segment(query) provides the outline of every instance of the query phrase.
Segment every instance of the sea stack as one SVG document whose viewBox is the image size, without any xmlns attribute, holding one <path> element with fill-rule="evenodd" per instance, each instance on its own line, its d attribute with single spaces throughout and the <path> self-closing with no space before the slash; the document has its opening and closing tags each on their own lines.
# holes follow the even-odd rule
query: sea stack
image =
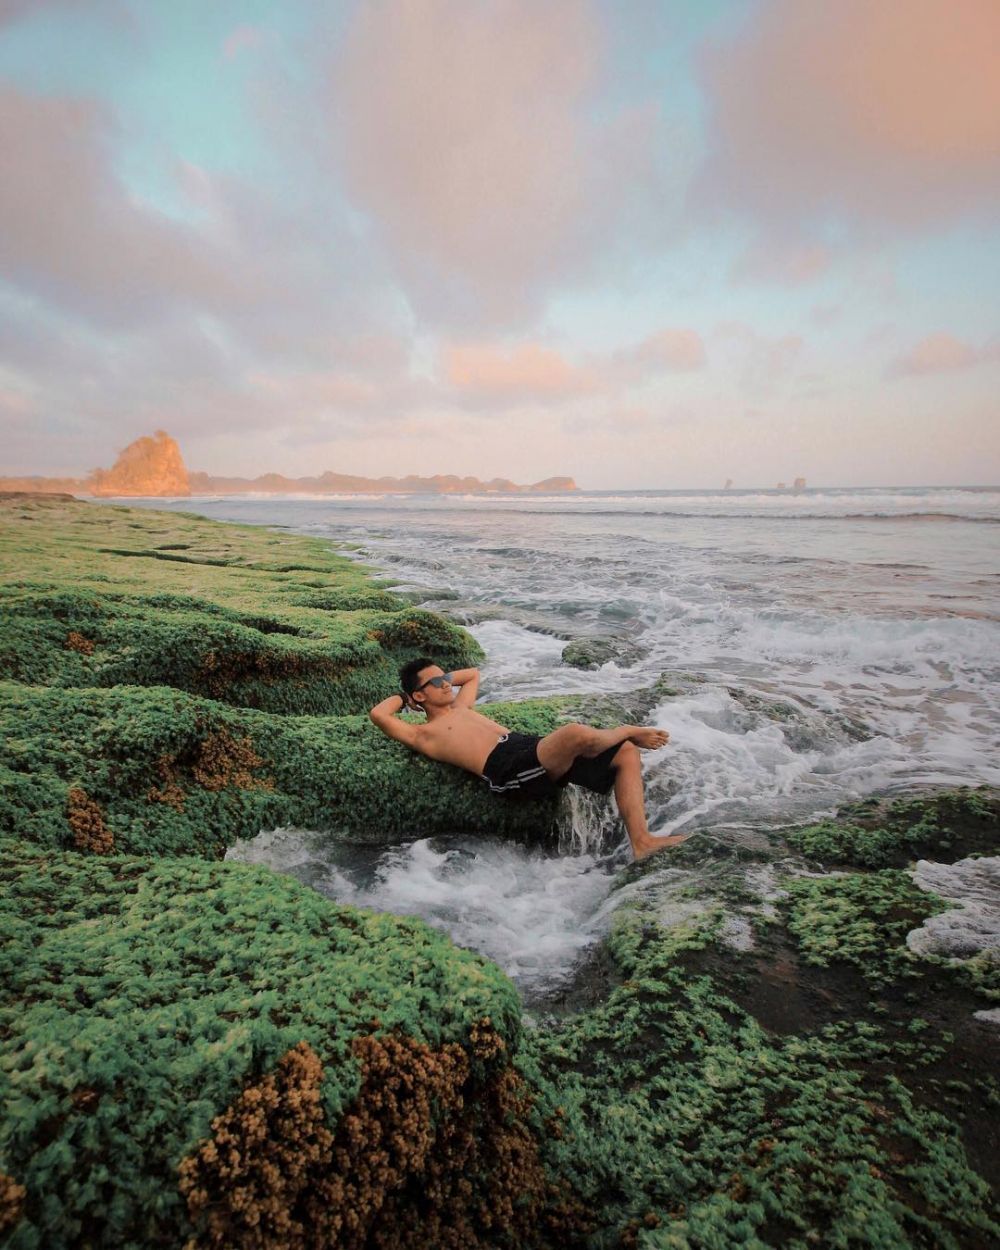
<svg viewBox="0 0 1000 1250">
<path fill-rule="evenodd" d="M 96 469 L 85 483 L 94 496 L 189 496 L 191 492 L 188 475 L 177 442 L 164 431 L 158 429 L 152 437 L 144 436 L 131 443 L 120 454 L 111 470 Z"/>
</svg>

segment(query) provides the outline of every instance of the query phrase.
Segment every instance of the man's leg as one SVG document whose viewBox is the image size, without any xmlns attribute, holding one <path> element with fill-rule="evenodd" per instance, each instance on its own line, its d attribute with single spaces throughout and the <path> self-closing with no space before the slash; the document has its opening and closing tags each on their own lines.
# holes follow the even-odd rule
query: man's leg
<svg viewBox="0 0 1000 1250">
<path fill-rule="evenodd" d="M 576 757 L 595 757 L 614 745 L 627 742 L 637 747 L 656 749 L 665 745 L 669 739 L 669 734 L 662 730 L 640 726 L 628 725 L 608 730 L 600 730 L 584 725 L 575 723 L 563 726 L 543 737 L 538 743 L 537 754 L 539 762 L 546 770 L 551 779 L 556 780 L 568 771 Z"/>
<path fill-rule="evenodd" d="M 640 753 L 634 742 L 626 741 L 613 758 L 612 765 L 615 771 L 614 792 L 619 812 L 627 831 L 635 858 L 643 859 L 657 850 L 675 845 L 684 840 L 686 835 L 677 835 L 669 837 L 655 837 L 649 833 L 646 817 Z"/>
</svg>

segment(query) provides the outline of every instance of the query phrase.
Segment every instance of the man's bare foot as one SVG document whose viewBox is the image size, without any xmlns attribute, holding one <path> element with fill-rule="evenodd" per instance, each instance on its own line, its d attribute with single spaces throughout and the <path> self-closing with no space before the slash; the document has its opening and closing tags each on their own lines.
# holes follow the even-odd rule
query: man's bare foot
<svg viewBox="0 0 1000 1250">
<path fill-rule="evenodd" d="M 669 740 L 669 733 L 661 729 L 635 726 L 629 736 L 629 740 L 639 747 L 645 749 L 655 749 L 663 747 Z"/>
<path fill-rule="evenodd" d="M 642 860 L 660 850 L 676 846 L 687 840 L 690 834 L 679 834 L 662 837 L 651 835 L 640 841 L 633 843 L 634 857 L 636 861 Z"/>
</svg>

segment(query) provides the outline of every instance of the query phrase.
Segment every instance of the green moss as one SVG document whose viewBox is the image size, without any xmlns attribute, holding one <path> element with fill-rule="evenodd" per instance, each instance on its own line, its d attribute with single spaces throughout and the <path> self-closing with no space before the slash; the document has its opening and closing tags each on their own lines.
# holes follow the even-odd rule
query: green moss
<svg viewBox="0 0 1000 1250">
<path fill-rule="evenodd" d="M 872 799 L 840 809 L 836 818 L 787 833 L 788 842 L 807 855 L 826 863 L 841 863 L 874 867 L 899 866 L 924 855 L 946 863 L 976 852 L 992 853 L 1000 844 L 1000 799 L 991 787 L 963 787 L 930 795 L 892 800 Z"/>
<path fill-rule="evenodd" d="M 913 1245 L 974 1246 L 1000 1234 L 988 1187 L 968 1165 L 956 1127 L 940 1114 L 918 1106 L 903 1083 L 877 1074 L 892 1052 L 875 1026 L 861 1022 L 825 1026 L 812 1034 L 775 1037 L 719 990 L 714 977 L 691 971 L 717 942 L 718 918 L 712 915 L 678 929 L 662 930 L 642 904 L 619 913 L 609 944 L 621 979 L 599 1007 L 529 1033 L 516 1062 L 531 1083 L 545 1093 L 537 1111 L 551 1170 L 568 1177 L 600 1219 L 590 1247 L 757 1247 L 863 1246 L 906 1250 Z"/>
<path fill-rule="evenodd" d="M 66 808 L 70 789 L 80 787 L 100 806 L 117 850 L 149 854 L 200 854 L 217 859 L 236 840 L 282 824 L 323 830 L 374 843 L 461 829 L 537 840 L 553 833 L 559 805 L 555 798 L 517 805 L 496 801 L 475 776 L 417 755 L 379 732 L 366 715 L 338 717 L 280 716 L 233 708 L 167 688 L 116 687 L 108 690 L 55 689 L 0 682 L 0 831 L 53 847 L 74 845 Z M 493 705 L 484 710 L 519 731 L 546 733 L 574 711 L 573 698 Z M 245 767 L 252 754 L 260 763 Z"/>
<path fill-rule="evenodd" d="M 968 959 L 949 959 L 932 956 L 923 956 L 930 962 L 947 970 L 975 994 L 984 1000 L 984 1006 L 1000 1003 L 1000 953 L 994 948 L 989 948 Z"/>
<path fill-rule="evenodd" d="M 411 607 L 397 596 L 366 584 L 366 571 L 319 541 L 170 514 L 118 509 L 41 501 L 30 505 L 46 524 L 28 527 L 19 513 L 0 502 L 0 543 L 4 552 L 0 598 L 0 676 L 28 684 L 63 686 L 165 685 L 233 705 L 283 713 L 343 713 L 365 710 L 397 687 L 400 664 L 426 651 L 451 668 L 479 662 L 483 651 L 469 634 L 433 613 Z M 150 540 L 179 535 L 186 541 L 150 546 Z"/>
<path fill-rule="evenodd" d="M 349 1043 L 360 1034 L 396 1032 L 436 1047 L 448 1041 L 468 1045 L 471 1026 L 488 1017 L 513 1051 L 520 1038 L 518 998 L 509 981 L 486 960 L 453 947 L 447 938 L 417 921 L 338 907 L 293 880 L 250 865 L 45 854 L 23 843 L 0 848 L 0 1102 L 0 1168 L 28 1188 L 27 1207 L 10 1244 L 25 1249 L 83 1244 L 126 1245 L 182 1244 L 185 1221 L 177 1186 L 176 1165 L 209 1131 L 212 1118 L 226 1108 L 246 1083 L 271 1070 L 283 1052 L 305 1039 L 324 1063 L 322 1099 L 331 1126 L 358 1092 L 358 1068 Z"/>
<path fill-rule="evenodd" d="M 915 886 L 906 872 L 887 869 L 868 873 L 855 873 L 817 878 L 794 878 L 783 883 L 789 895 L 783 904 L 790 932 L 796 937 L 806 962 L 822 966 L 838 960 L 856 966 L 870 982 L 878 984 L 915 974 L 920 962 L 905 948 L 905 935 L 930 915 L 948 908 L 948 903 Z"/>
<path fill-rule="evenodd" d="M 375 730 L 365 710 L 394 687 L 397 663 L 424 650 L 450 666 L 476 661 L 479 651 L 465 633 L 382 586 L 324 542 L 180 515 L 35 500 L 0 514 L 0 538 L 8 555 L 0 645 L 0 756 L 0 1170 L 29 1187 L 28 1211 L 10 1242 L 21 1250 L 72 1244 L 183 1244 L 176 1166 L 238 1092 L 302 1039 L 322 1057 L 325 1119 L 333 1128 L 359 1090 L 352 1040 L 374 1029 L 468 1049 L 471 1027 L 490 1016 L 537 1100 L 493 1112 L 502 1119 L 527 1118 L 551 1178 L 569 1182 L 593 1214 L 588 1250 L 620 1247 L 980 1246 L 1000 1236 L 986 1186 L 970 1166 L 954 1123 L 924 1104 L 892 1072 L 937 1062 L 954 1040 L 915 989 L 904 933 L 941 905 L 894 871 L 794 881 L 766 941 L 794 943 L 804 962 L 906 1005 L 897 1012 L 870 1003 L 870 1019 L 769 1033 L 729 992 L 740 976 L 752 1000 L 753 959 L 721 946 L 724 912 L 718 903 L 690 922 L 666 930 L 657 922 L 655 861 L 629 871 L 640 900 L 619 909 L 602 957 L 609 966 L 605 1001 L 521 1035 L 518 998 L 499 970 L 418 923 L 339 907 L 292 880 L 246 864 L 210 862 L 262 827 L 291 824 L 379 842 L 459 828 L 529 839 L 554 829 L 557 803 L 498 804 L 474 777 L 417 756 Z M 811 856 L 863 863 L 996 837 L 993 796 L 967 793 L 932 805 L 863 805 L 795 840 Z M 606 723 L 640 719 L 645 691 L 634 706 L 553 698 L 482 709 L 511 728 L 545 734 L 566 718 Z M 995 965 L 971 960 L 965 979 L 983 996 L 995 991 Z M 672 854 L 671 868 L 698 870 L 705 858 L 696 838 Z M 746 893 L 717 870 L 712 886 L 715 899 L 742 907 Z M 549 1236 L 541 1224 L 519 1244 L 577 1245 L 576 1235 Z M 117 854 L 68 852 L 79 837 L 99 847 L 109 831 Z M 518 1176 L 509 1156 L 497 1157 L 497 1172 Z M 967 1095 L 951 1082 L 942 1106 Z"/>
</svg>

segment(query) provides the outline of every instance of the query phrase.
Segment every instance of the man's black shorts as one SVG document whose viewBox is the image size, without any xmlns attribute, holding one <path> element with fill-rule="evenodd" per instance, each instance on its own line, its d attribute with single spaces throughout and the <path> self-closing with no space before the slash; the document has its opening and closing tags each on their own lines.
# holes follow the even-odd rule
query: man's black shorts
<svg viewBox="0 0 1000 1250">
<path fill-rule="evenodd" d="M 541 736 L 511 731 L 502 737 L 487 759 L 482 776 L 493 794 L 510 799 L 539 799 L 556 795 L 560 788 L 572 783 L 602 794 L 608 794 L 614 785 L 615 771 L 610 763 L 622 744 L 615 744 L 594 758 L 577 757 L 568 771 L 556 781 L 551 781 L 538 761 L 537 748 Z"/>
</svg>

